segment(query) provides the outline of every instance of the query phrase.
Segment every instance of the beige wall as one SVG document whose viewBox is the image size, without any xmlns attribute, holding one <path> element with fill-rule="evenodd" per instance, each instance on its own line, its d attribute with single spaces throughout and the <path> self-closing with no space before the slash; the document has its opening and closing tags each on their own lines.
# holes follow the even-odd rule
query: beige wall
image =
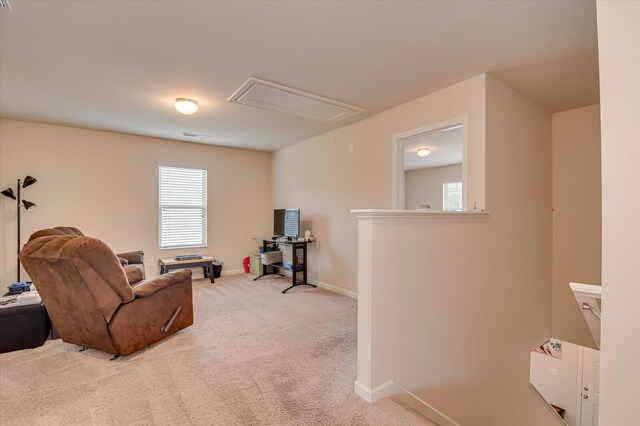
<svg viewBox="0 0 640 426">
<path fill-rule="evenodd" d="M 464 115 L 469 115 L 469 195 L 470 205 L 477 201 L 478 208 L 484 207 L 484 85 L 485 77 L 481 75 L 415 100 L 348 126 L 329 132 L 275 152 L 273 156 L 273 168 L 274 208 L 301 208 L 302 220 L 311 222 L 312 230 L 318 241 L 310 250 L 310 277 L 351 293 L 356 293 L 357 234 L 355 218 L 348 212 L 355 208 L 391 208 L 392 148 L 392 135 Z M 349 152 L 349 145 L 353 145 L 353 152 Z"/>
<path fill-rule="evenodd" d="M 359 327 L 364 324 L 365 333 L 358 336 L 358 380 L 369 381 L 362 386 L 378 392 L 390 383 L 408 390 L 461 425 L 555 425 L 552 415 L 529 389 L 529 353 L 549 338 L 551 329 L 551 114 L 491 77 L 486 77 L 486 96 L 479 94 L 486 106 L 486 204 L 489 215 L 450 214 L 444 217 L 426 213 L 415 213 L 410 217 L 393 218 L 391 214 L 359 219 L 362 239 L 373 242 L 371 249 L 362 244 L 359 261 Z M 469 119 L 484 120 L 485 114 L 481 111 Z M 430 410 L 417 404 L 424 413 Z"/>
<path fill-rule="evenodd" d="M 405 209 L 416 209 L 417 205 L 426 204 L 431 206 L 430 211 L 443 211 L 443 183 L 462 180 L 462 164 L 450 165 L 405 171 Z"/>
<path fill-rule="evenodd" d="M 640 425 L 640 410 L 638 403 L 640 392 L 640 307 L 640 226 L 638 221 L 640 209 L 639 185 L 640 175 L 640 56 L 638 45 L 640 38 L 640 2 L 597 1 L 600 71 L 602 146 L 602 199 L 603 203 L 602 226 L 602 280 L 603 284 L 601 351 L 600 426 Z"/>
<path fill-rule="evenodd" d="M 601 281 L 601 216 L 602 202 L 601 198 L 600 135 L 600 112 L 599 105 L 591 106 L 553 114 L 552 118 L 553 128 L 553 250 L 552 337 L 586 346 L 596 348 L 595 342 L 569 287 L 569 281 L 600 285 Z"/>
<path fill-rule="evenodd" d="M 0 120 L 0 187 L 15 186 L 15 179 L 31 174 L 39 181 L 24 191 L 24 197 L 38 204 L 37 211 L 23 213 L 22 242 L 35 230 L 58 225 L 77 226 L 87 234 L 104 240 L 116 251 L 143 249 L 148 260 L 172 256 L 179 253 L 205 253 L 224 259 L 226 271 L 242 269 L 242 259 L 255 251 L 257 245 L 250 237 L 267 235 L 272 227 L 270 170 L 271 166 L 270 153 L 216 147 L 99 131 L 7 120 Z M 158 250 L 158 164 L 201 166 L 208 169 L 208 247 L 188 250 Z M 2 255 L 0 260 L 2 283 L 15 281 L 15 205 L 5 199 L 0 204 L 2 215 L 1 242 Z M 155 265 L 147 268 L 148 275 L 156 275 L 159 271 Z M 201 277 L 201 270 L 193 274 Z"/>
</svg>

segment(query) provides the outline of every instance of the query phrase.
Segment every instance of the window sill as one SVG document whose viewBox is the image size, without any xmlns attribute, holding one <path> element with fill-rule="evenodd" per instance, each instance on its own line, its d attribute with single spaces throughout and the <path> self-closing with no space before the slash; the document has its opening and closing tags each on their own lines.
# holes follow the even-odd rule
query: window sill
<svg viewBox="0 0 640 426">
<path fill-rule="evenodd" d="M 169 247 L 159 247 L 159 250 L 165 251 L 170 250 L 179 250 L 197 248 L 207 248 L 207 245 L 196 245 L 194 246 L 189 246 Z"/>
</svg>

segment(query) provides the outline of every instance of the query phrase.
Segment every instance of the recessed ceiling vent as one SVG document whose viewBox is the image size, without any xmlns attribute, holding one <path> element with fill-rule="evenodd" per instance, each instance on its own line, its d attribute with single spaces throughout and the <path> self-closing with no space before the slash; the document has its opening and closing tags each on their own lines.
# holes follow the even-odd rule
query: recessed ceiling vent
<svg viewBox="0 0 640 426">
<path fill-rule="evenodd" d="M 327 123 L 333 124 L 362 112 L 364 110 L 358 107 L 271 82 L 253 77 L 246 81 L 227 101 L 274 111 L 291 114 Z"/>
<path fill-rule="evenodd" d="M 201 134 L 190 132 L 183 131 L 183 136 L 187 137 L 191 137 L 195 138 L 196 137 L 204 137 L 208 138 L 212 136 L 211 135 L 205 134 Z"/>
</svg>

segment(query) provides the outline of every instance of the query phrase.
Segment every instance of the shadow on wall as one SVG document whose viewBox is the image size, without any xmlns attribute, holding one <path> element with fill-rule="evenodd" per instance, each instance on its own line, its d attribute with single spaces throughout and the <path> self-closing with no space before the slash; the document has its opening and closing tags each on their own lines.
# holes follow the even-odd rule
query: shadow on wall
<svg viewBox="0 0 640 426">
<path fill-rule="evenodd" d="M 313 221 L 311 220 L 301 220 L 300 225 L 300 232 L 303 237 L 305 233 L 308 229 L 313 235 Z"/>
<path fill-rule="evenodd" d="M 391 387 L 389 397 L 393 400 L 423 415 L 436 424 L 443 426 L 461 426 L 460 424 L 425 401 L 398 383 L 394 382 L 390 384 Z M 452 396 L 456 395 L 456 388 L 463 383 L 457 383 L 451 382 L 446 385 L 440 386 L 437 391 L 446 393 Z M 435 390 L 430 388 L 422 388 L 417 392 L 423 394 Z M 464 404 L 463 398 L 458 397 L 460 404 Z"/>
<path fill-rule="evenodd" d="M 576 86 L 592 88 L 591 90 L 583 93 L 582 98 L 578 99 L 574 98 L 572 103 L 554 104 L 553 111 L 564 111 L 581 106 L 599 103 L 599 76 L 598 71 L 599 67 L 597 49 L 588 51 L 577 53 L 569 58 L 565 57 L 534 64 L 528 64 L 517 67 L 493 71 L 490 75 L 511 87 L 519 87 L 519 92 L 536 102 L 546 104 L 558 98 L 557 94 L 566 91 L 566 87 L 562 86 L 562 79 L 557 78 L 558 75 L 568 72 L 566 66 L 567 60 L 581 64 L 581 69 L 586 71 L 578 75 L 572 74 L 572 79 L 581 79 L 581 83 L 576 82 Z"/>
<path fill-rule="evenodd" d="M 351 264 L 345 257 L 342 252 L 334 247 L 330 247 L 328 241 L 336 239 L 330 236 L 329 217 L 325 215 L 321 216 L 306 216 L 301 222 L 301 227 L 300 231 L 303 236 L 307 229 L 315 236 L 316 241 L 308 246 L 308 267 L 309 279 L 341 288 L 347 283 L 343 279 L 338 282 L 332 281 L 327 282 L 326 276 L 322 279 L 319 274 L 319 270 L 330 271 L 347 271 L 349 268 L 356 269 L 358 264 Z M 353 232 L 357 232 L 355 228 Z M 333 227 L 334 231 L 337 228 Z"/>
<path fill-rule="evenodd" d="M 321 243 L 318 239 L 317 241 L 308 246 L 308 266 L 309 278 L 317 280 L 318 278 L 318 272 Z M 301 220 L 300 231 L 303 236 L 306 230 L 308 230 L 317 238 L 317 236 L 314 231 L 314 223 L 318 225 L 318 229 L 326 229 L 326 217 L 313 217 L 311 218 L 305 218 L 305 220 Z"/>
</svg>

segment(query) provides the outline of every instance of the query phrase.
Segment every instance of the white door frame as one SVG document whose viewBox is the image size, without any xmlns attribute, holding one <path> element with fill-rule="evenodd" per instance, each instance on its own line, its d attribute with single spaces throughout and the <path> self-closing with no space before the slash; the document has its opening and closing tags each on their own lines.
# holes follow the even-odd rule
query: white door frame
<svg viewBox="0 0 640 426">
<path fill-rule="evenodd" d="M 579 370 L 580 374 L 579 379 L 580 386 L 578 390 L 578 401 L 577 420 L 576 424 L 579 426 L 585 425 L 590 426 L 598 423 L 597 408 L 594 413 L 594 407 L 599 407 L 599 398 L 600 394 L 599 377 L 600 351 L 581 346 L 580 351 Z"/>
<path fill-rule="evenodd" d="M 458 124 L 462 124 L 463 128 L 462 161 L 462 207 L 463 211 L 467 211 L 468 187 L 467 183 L 468 179 L 468 116 L 464 115 L 408 131 L 397 134 L 392 137 L 392 209 L 397 210 L 405 210 L 404 173 L 404 149 L 403 140 L 434 132 Z"/>
</svg>

